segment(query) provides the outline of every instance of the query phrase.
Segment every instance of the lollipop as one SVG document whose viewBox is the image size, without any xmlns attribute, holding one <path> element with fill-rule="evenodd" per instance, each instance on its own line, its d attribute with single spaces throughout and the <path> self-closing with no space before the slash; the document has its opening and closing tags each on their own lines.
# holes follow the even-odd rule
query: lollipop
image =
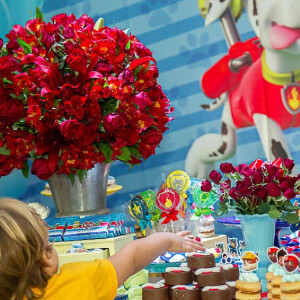
<svg viewBox="0 0 300 300">
<path fill-rule="evenodd" d="M 178 170 L 171 172 L 167 178 L 166 185 L 167 183 L 167 187 L 171 188 L 177 191 L 178 194 L 182 195 L 186 192 L 189 187 L 190 183 L 190 179 L 188 175 L 184 171 Z"/>
<path fill-rule="evenodd" d="M 156 203 L 159 208 L 162 212 L 161 218 L 165 218 L 162 224 L 168 224 L 171 220 L 175 221 L 178 220 L 177 216 L 178 212 L 177 208 L 180 202 L 180 197 L 178 193 L 173 189 L 169 188 L 164 188 L 159 191 L 159 192 L 156 197 Z"/>
<path fill-rule="evenodd" d="M 150 223 L 151 217 L 147 209 L 146 203 L 141 196 L 137 195 L 130 200 L 129 206 L 128 208 L 130 213 L 133 218 L 138 220 L 138 222 L 141 227 L 141 231 L 145 230 L 148 225 L 151 229 L 152 228 L 151 221 Z"/>
<path fill-rule="evenodd" d="M 156 193 L 150 189 L 139 194 L 140 197 L 142 197 L 146 204 L 149 212 L 151 215 L 151 220 L 157 223 L 159 222 L 161 215 L 161 213 L 156 204 Z"/>
</svg>

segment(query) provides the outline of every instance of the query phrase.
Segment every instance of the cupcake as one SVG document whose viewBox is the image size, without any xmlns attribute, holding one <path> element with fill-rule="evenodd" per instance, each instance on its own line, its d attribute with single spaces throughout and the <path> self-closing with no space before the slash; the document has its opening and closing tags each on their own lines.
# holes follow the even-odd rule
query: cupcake
<svg viewBox="0 0 300 300">
<path fill-rule="evenodd" d="M 289 274 L 291 275 L 287 275 L 283 276 L 282 281 L 282 283 L 280 285 L 280 299 L 285 300 L 299 300 L 300 298 L 300 274 Z"/>
<path fill-rule="evenodd" d="M 201 238 L 204 238 L 211 237 L 215 236 L 215 229 L 214 222 L 212 221 L 204 221 L 204 223 L 200 226 L 199 231 L 199 235 L 197 235 Z"/>
<path fill-rule="evenodd" d="M 200 287 L 211 286 L 215 286 L 224 285 L 226 281 L 225 279 L 224 272 L 220 267 L 215 267 L 213 268 L 202 268 L 195 271 L 196 279 L 197 282 Z"/>
<path fill-rule="evenodd" d="M 156 283 L 149 283 L 142 286 L 142 299 L 145 300 L 170 300 L 169 290 L 168 286 L 160 282 Z"/>
<path fill-rule="evenodd" d="M 236 296 L 235 296 L 237 300 L 260 300 L 261 298 L 261 283 L 257 275 L 253 273 L 242 273 L 236 283 L 236 288 L 239 290 L 236 292 Z"/>
<path fill-rule="evenodd" d="M 213 254 L 206 252 L 190 252 L 192 253 L 187 253 L 187 257 L 188 267 L 195 270 L 195 269 L 204 268 L 210 268 L 215 267 L 215 258 Z"/>
<path fill-rule="evenodd" d="M 177 285 L 185 285 L 192 284 L 193 282 L 193 274 L 190 269 L 191 268 L 185 267 L 167 267 L 165 271 L 165 283 L 168 285 L 174 286 Z"/>
<path fill-rule="evenodd" d="M 226 285 L 222 285 L 218 286 L 207 286 L 202 289 L 201 295 L 201 299 L 204 300 L 231 300 L 231 293 L 229 287 Z"/>
<path fill-rule="evenodd" d="M 224 271 L 225 280 L 228 281 L 235 281 L 239 279 L 239 270 L 238 265 L 226 264 L 217 264 L 217 266 L 222 268 Z"/>
<path fill-rule="evenodd" d="M 231 299 L 234 300 L 235 298 L 235 297 L 237 290 L 236 285 L 236 281 L 229 281 L 225 283 L 227 284 L 226 285 L 229 287 L 231 294 Z"/>
<path fill-rule="evenodd" d="M 178 285 L 174 286 L 171 288 L 172 300 L 199 300 L 201 296 L 201 292 L 199 286 L 194 284 L 190 284 L 192 285 Z M 155 300 L 157 299 L 152 299 Z"/>
</svg>

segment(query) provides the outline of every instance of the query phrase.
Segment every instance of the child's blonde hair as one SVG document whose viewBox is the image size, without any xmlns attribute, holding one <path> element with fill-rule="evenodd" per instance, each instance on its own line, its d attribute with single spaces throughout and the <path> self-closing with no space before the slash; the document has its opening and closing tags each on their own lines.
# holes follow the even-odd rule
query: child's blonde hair
<svg viewBox="0 0 300 300">
<path fill-rule="evenodd" d="M 47 249 L 47 230 L 46 225 L 32 208 L 17 200 L 8 198 L 0 198 L 0 299 L 14 300 L 33 299 L 41 297 L 47 284 L 48 276 L 43 271 L 44 262 L 42 257 Z M 39 288 L 41 292 L 39 295 L 34 295 L 30 288 Z"/>
</svg>

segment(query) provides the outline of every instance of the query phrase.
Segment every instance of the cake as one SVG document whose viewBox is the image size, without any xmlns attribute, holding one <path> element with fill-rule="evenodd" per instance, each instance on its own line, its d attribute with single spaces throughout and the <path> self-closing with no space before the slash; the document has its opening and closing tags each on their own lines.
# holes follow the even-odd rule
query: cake
<svg viewBox="0 0 300 300">
<path fill-rule="evenodd" d="M 260 300 L 261 298 L 261 283 L 257 275 L 253 273 L 242 273 L 239 278 L 240 279 L 236 281 L 236 287 L 238 290 L 236 293 L 236 299 L 239 300 Z"/>
<path fill-rule="evenodd" d="M 204 238 L 211 237 L 215 236 L 215 229 L 214 222 L 212 221 L 207 221 L 205 220 L 201 225 L 199 229 L 199 235 L 197 235 L 201 238 Z"/>
<path fill-rule="evenodd" d="M 235 297 L 237 290 L 236 285 L 236 281 L 228 281 L 230 282 L 226 282 L 226 284 L 229 288 L 231 293 L 231 298 L 232 300 L 237 298 L 235 298 Z"/>
<path fill-rule="evenodd" d="M 213 254 L 206 252 L 189 252 L 191 253 L 187 253 L 187 257 L 188 267 L 194 270 L 201 268 L 208 268 L 215 267 L 215 258 Z"/>
<path fill-rule="evenodd" d="M 178 285 L 174 286 L 171 288 L 172 300 L 199 300 L 201 296 L 201 292 L 198 285 L 192 284 L 190 285 Z M 153 299 L 151 300 L 155 300 L 157 299 Z"/>
<path fill-rule="evenodd" d="M 300 274 L 289 274 L 291 275 L 286 275 L 282 278 L 282 282 L 280 285 L 280 299 L 285 300 L 299 300 L 300 298 Z"/>
<path fill-rule="evenodd" d="M 207 286 L 202 289 L 201 295 L 201 299 L 204 300 L 231 300 L 231 293 L 230 288 L 226 285 L 221 285 L 217 286 Z"/>
<path fill-rule="evenodd" d="M 168 286 L 160 282 L 156 283 L 149 283 L 142 286 L 142 299 L 145 300 L 170 300 L 169 290 Z"/>
<path fill-rule="evenodd" d="M 190 269 L 191 268 L 185 267 L 167 267 L 165 271 L 165 283 L 168 285 L 174 286 L 177 285 L 185 285 L 192 284 L 193 282 L 193 274 Z"/>
<path fill-rule="evenodd" d="M 212 268 L 202 268 L 198 269 L 195 271 L 196 279 L 197 282 L 200 287 L 211 286 L 215 286 L 224 285 L 226 281 L 225 279 L 224 272 L 220 267 L 216 267 Z"/>
<path fill-rule="evenodd" d="M 238 265 L 226 264 L 217 264 L 217 266 L 222 268 L 224 271 L 225 280 L 228 281 L 235 281 L 239 279 L 239 270 Z"/>
</svg>

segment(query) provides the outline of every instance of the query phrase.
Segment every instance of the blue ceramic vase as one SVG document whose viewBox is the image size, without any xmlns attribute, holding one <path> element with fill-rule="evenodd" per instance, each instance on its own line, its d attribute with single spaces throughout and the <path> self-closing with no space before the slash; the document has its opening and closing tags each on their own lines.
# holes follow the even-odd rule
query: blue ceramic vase
<svg viewBox="0 0 300 300">
<path fill-rule="evenodd" d="M 241 223 L 245 245 L 244 251 L 250 251 L 259 253 L 259 261 L 258 268 L 255 273 L 257 274 L 261 281 L 262 285 L 262 290 L 267 292 L 267 284 L 265 276 L 267 272 L 270 262 L 268 258 L 267 251 L 268 248 L 274 246 L 275 226 L 276 220 L 271 218 L 266 214 L 262 215 L 239 215 L 237 216 Z"/>
</svg>

